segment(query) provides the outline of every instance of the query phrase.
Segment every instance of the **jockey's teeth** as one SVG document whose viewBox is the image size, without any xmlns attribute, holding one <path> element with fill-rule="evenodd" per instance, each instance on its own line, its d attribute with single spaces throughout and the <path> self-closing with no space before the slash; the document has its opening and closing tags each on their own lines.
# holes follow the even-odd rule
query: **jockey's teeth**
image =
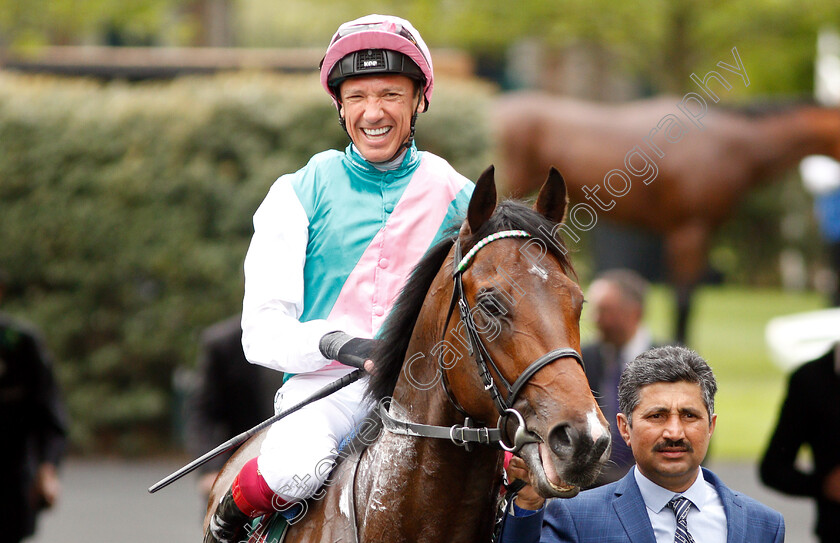
<svg viewBox="0 0 840 543">
<path fill-rule="evenodd" d="M 381 127 L 383 128 L 371 129 L 363 129 L 364 133 L 369 136 L 380 136 L 385 134 L 390 131 L 390 127 Z"/>
</svg>

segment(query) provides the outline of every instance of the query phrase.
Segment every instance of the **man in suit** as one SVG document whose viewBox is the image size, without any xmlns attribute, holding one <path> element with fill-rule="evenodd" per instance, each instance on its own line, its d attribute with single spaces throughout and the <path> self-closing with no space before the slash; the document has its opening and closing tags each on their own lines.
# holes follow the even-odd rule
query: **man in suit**
<svg viewBox="0 0 840 543">
<path fill-rule="evenodd" d="M 651 335 L 643 323 L 645 298 L 649 284 L 640 276 L 630 269 L 614 269 L 603 272 L 595 278 L 588 289 L 587 300 L 591 308 L 591 317 L 598 330 L 598 341 L 582 345 L 582 355 L 585 362 L 587 377 L 604 415 L 610 424 L 613 444 L 609 463 L 602 471 L 594 486 L 598 486 L 615 481 L 623 477 L 635 462 L 629 448 L 622 439 L 616 424 L 616 416 L 618 412 L 618 384 L 621 373 L 628 363 L 638 355 L 654 346 Z"/>
<path fill-rule="evenodd" d="M 791 375 L 786 398 L 782 406 L 777 425 L 760 465 L 761 480 L 768 486 L 790 495 L 811 497 L 816 500 L 817 510 L 816 534 L 823 543 L 840 541 L 840 429 L 838 425 L 840 418 L 840 341 L 823 356 L 804 364 Z M 806 471 L 796 466 L 796 459 L 801 448 L 806 444 L 810 447 L 813 458 L 813 469 Z"/>
<path fill-rule="evenodd" d="M 710 471 L 700 467 L 715 427 L 714 398 L 717 387 L 712 370 L 698 354 L 684 347 L 668 346 L 649 350 L 632 361 L 620 378 L 618 424 L 622 437 L 632 450 L 637 465 L 619 481 L 586 491 L 571 499 L 555 499 L 546 503 L 527 485 L 513 502 L 500 540 L 504 543 L 569 542 L 614 542 L 653 543 L 700 542 L 759 543 L 784 541 L 784 521 L 781 514 L 748 497 L 730 489 Z M 514 458 L 508 471 L 508 476 L 528 480 L 523 463 Z"/>
</svg>

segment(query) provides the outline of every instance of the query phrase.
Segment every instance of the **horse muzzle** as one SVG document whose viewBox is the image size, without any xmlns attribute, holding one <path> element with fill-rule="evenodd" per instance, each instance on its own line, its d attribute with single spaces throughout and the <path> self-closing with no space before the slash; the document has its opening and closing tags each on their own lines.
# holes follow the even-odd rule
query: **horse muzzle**
<svg viewBox="0 0 840 543">
<path fill-rule="evenodd" d="M 610 436 L 606 430 L 596 434 L 581 429 L 569 423 L 558 423 L 547 434 L 547 438 L 538 442 L 525 443 L 521 448 L 520 455 L 528 465 L 531 472 L 532 484 L 540 494 L 546 497 L 573 497 L 579 492 L 581 487 L 592 484 L 609 456 Z"/>
</svg>

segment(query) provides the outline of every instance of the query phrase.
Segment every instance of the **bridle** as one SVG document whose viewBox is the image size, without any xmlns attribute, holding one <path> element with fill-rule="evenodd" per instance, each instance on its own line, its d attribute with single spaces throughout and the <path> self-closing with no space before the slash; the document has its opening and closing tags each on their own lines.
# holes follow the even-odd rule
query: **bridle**
<svg viewBox="0 0 840 543">
<path fill-rule="evenodd" d="M 472 442 L 487 444 L 497 443 L 505 451 L 516 453 L 527 443 L 540 442 L 540 437 L 528 430 L 523 417 L 513 406 L 520 391 L 536 373 L 549 364 L 561 358 L 572 357 L 583 367 L 583 359 L 575 349 L 569 347 L 552 350 L 533 362 L 511 383 L 505 378 L 481 340 L 464 289 L 462 276 L 479 250 L 495 240 L 507 238 L 530 238 L 530 234 L 522 230 L 509 230 L 491 234 L 475 244 L 465 256 L 461 256 L 460 239 L 456 239 L 454 247 L 454 262 L 458 262 L 453 271 L 454 288 L 446 321 L 443 330 L 445 334 L 455 307 L 457 307 L 469 340 L 469 353 L 474 360 L 485 389 L 490 395 L 499 413 L 497 428 L 471 428 L 472 420 L 451 392 L 442 354 L 439 358 L 440 381 L 451 404 L 466 417 L 464 426 L 457 425 L 450 427 L 425 425 L 396 420 L 390 414 L 385 404 L 381 405 L 380 412 L 385 428 L 392 432 L 407 435 L 442 438 L 448 438 L 458 445 L 464 446 L 470 451 L 468 444 Z M 512 445 L 504 442 L 505 426 L 510 416 L 516 418 L 518 424 Z M 506 394 L 502 393 L 490 371 L 492 367 Z"/>
</svg>

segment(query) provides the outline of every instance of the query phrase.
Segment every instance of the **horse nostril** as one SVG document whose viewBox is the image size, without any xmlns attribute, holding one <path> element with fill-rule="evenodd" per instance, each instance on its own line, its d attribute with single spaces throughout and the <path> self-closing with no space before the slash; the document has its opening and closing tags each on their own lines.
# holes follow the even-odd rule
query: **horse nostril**
<svg viewBox="0 0 840 543">
<path fill-rule="evenodd" d="M 564 456 L 569 454 L 573 451 L 574 445 L 578 438 L 578 432 L 574 427 L 567 423 L 561 423 L 554 427 L 549 434 L 548 441 L 549 445 L 555 454 L 559 456 Z"/>
<path fill-rule="evenodd" d="M 609 435 L 604 435 L 599 438 L 595 441 L 595 445 L 593 450 L 592 457 L 597 459 L 603 455 L 607 450 L 611 444 L 611 440 Z"/>
</svg>

